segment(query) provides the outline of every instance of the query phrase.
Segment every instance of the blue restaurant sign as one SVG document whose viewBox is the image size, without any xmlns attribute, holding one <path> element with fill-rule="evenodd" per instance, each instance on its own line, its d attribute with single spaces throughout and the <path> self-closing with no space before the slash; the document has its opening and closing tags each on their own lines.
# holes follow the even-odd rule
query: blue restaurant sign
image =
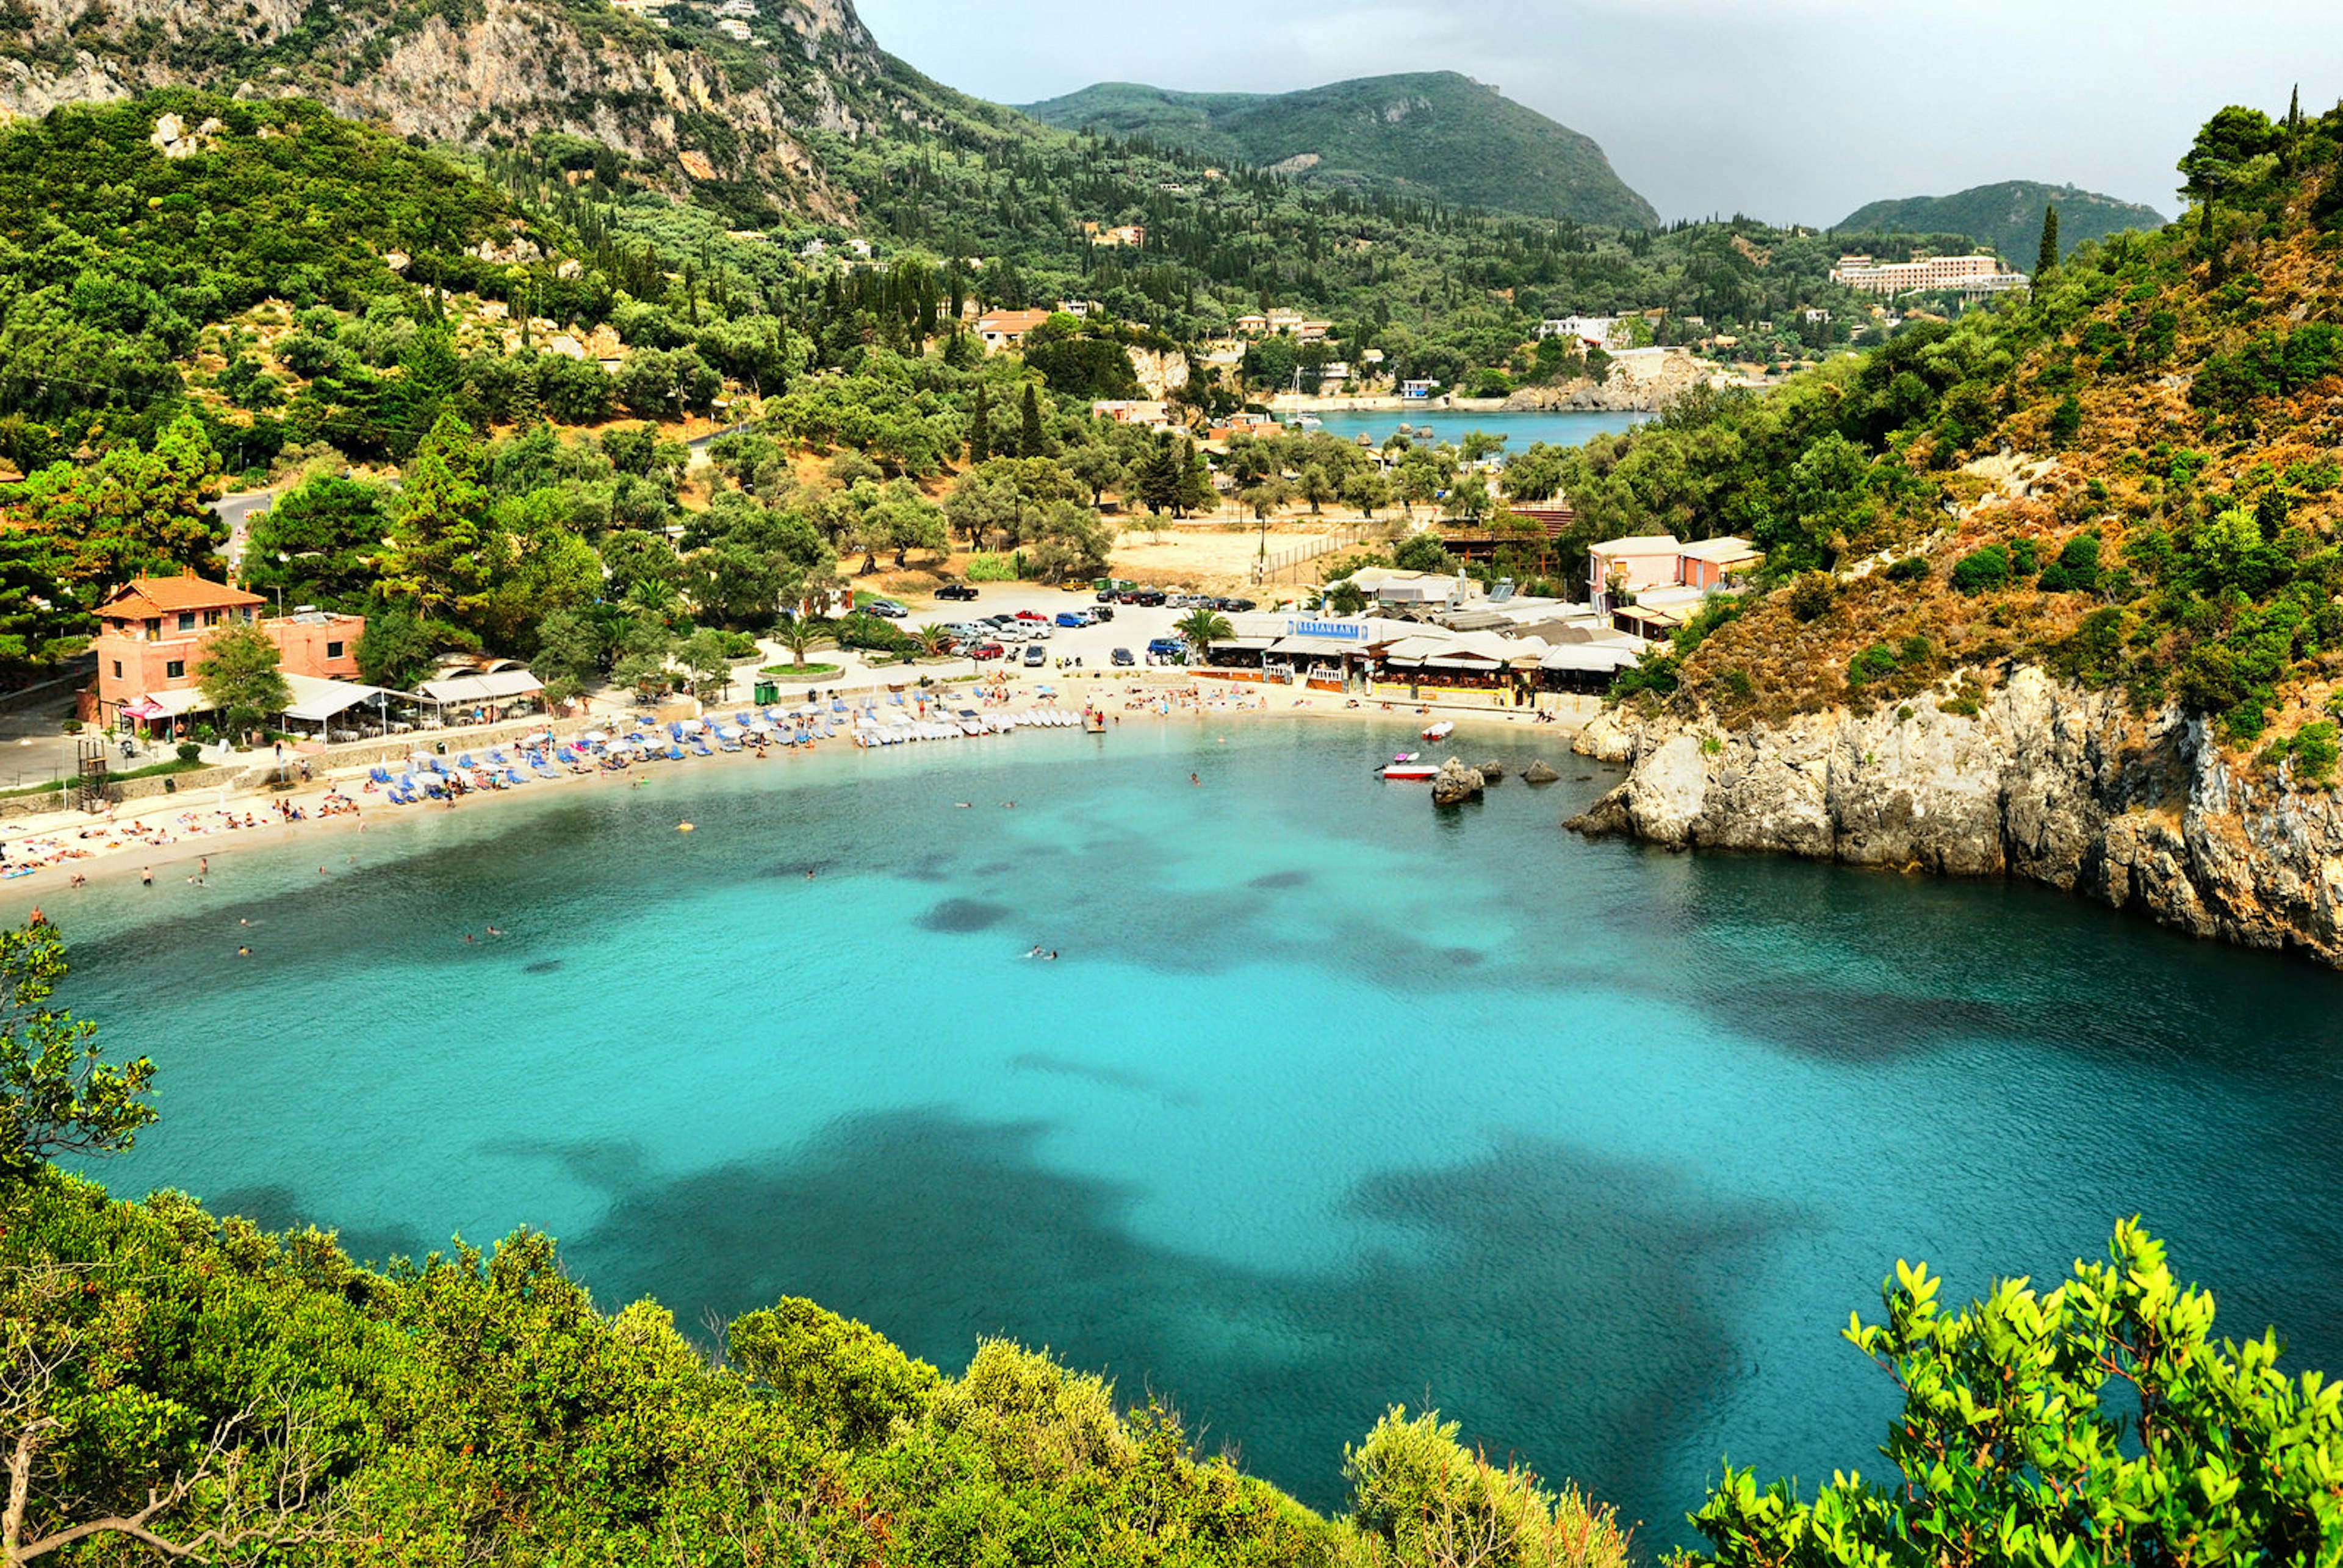
<svg viewBox="0 0 2343 1568">
<path fill-rule="evenodd" d="M 1368 628 L 1361 623 L 1303 619 L 1294 618 L 1287 621 L 1287 633 L 1292 636 L 1324 638 L 1349 640 L 1364 640 L 1368 634 Z"/>
</svg>

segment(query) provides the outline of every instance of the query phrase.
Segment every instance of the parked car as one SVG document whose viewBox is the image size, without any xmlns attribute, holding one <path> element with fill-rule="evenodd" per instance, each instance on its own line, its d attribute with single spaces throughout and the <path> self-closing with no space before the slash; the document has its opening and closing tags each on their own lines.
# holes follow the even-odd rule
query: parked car
<svg viewBox="0 0 2343 1568">
<path fill-rule="evenodd" d="M 1111 604 L 1102 603 L 1096 606 L 1088 612 L 1092 618 L 1094 623 L 1111 622 L 1115 618 L 1115 608 Z"/>
<path fill-rule="evenodd" d="M 1242 598 L 1223 597 L 1212 602 L 1212 608 L 1222 612 L 1236 613 L 1252 611 L 1256 608 L 1255 601 Z"/>
<path fill-rule="evenodd" d="M 1016 623 L 1018 618 L 1012 614 L 1001 613 L 983 618 L 985 624 L 997 628 L 1006 627 Z"/>
<path fill-rule="evenodd" d="M 865 613 L 890 619 L 901 619 L 906 618 L 907 612 L 903 605 L 882 599 L 874 599 L 860 608 Z"/>
<path fill-rule="evenodd" d="M 1187 643 L 1180 637 L 1165 636 L 1151 639 L 1147 646 L 1147 651 L 1159 657 L 1166 657 L 1182 654 L 1187 650 Z"/>
<path fill-rule="evenodd" d="M 1023 623 L 1023 629 L 1028 640 L 1048 640 L 1053 636 L 1052 628 L 1047 621 Z"/>
<path fill-rule="evenodd" d="M 969 650 L 969 657 L 979 661 L 1000 659 L 1005 656 L 1007 650 L 999 641 L 987 641 L 976 645 Z"/>
<path fill-rule="evenodd" d="M 1139 606 L 1150 608 L 1162 607 L 1166 602 L 1167 597 L 1161 590 L 1145 589 L 1137 593 L 1131 601 Z"/>
<path fill-rule="evenodd" d="M 935 597 L 940 600 L 973 601 L 979 598 L 979 590 L 972 586 L 964 584 L 948 584 L 937 589 Z"/>
<path fill-rule="evenodd" d="M 1015 612 L 1014 618 L 1022 621 L 1035 622 L 1047 621 L 1050 618 L 1043 613 L 1029 609 L 1025 609 Z"/>
<path fill-rule="evenodd" d="M 1087 612 L 1061 611 L 1054 617 L 1054 624 L 1060 628 L 1079 628 L 1095 624 L 1095 618 Z"/>
<path fill-rule="evenodd" d="M 1023 664 L 1030 668 L 1037 668 L 1044 666 L 1047 661 L 1047 653 L 1038 646 L 1030 646 L 1026 648 L 1023 658 Z"/>
<path fill-rule="evenodd" d="M 1117 648 L 1112 650 L 1111 657 L 1111 665 L 1117 667 L 1133 667 L 1136 661 L 1131 650 L 1126 648 Z"/>
</svg>

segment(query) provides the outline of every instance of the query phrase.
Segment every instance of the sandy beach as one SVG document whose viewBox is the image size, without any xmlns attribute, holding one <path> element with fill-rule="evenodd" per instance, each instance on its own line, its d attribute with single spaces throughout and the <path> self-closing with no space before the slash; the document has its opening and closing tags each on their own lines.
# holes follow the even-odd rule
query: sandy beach
<svg viewBox="0 0 2343 1568">
<path fill-rule="evenodd" d="M 390 828 L 398 821 L 451 810 L 478 811 L 556 789 L 648 786 L 672 769 L 796 765 L 815 750 L 852 750 L 854 742 L 841 735 L 811 747 L 722 752 L 681 763 L 645 762 L 622 771 L 563 772 L 558 779 L 533 779 L 527 786 L 468 791 L 458 801 L 395 806 L 358 765 L 332 770 L 292 789 L 206 790 L 199 796 L 149 798 L 102 817 L 53 813 L 0 837 L 10 871 L 0 879 L 0 899 L 31 903 L 70 897 L 75 883 L 116 882 L 147 873 L 156 881 L 200 879 L 206 860 L 310 840 L 319 845 L 321 874 L 332 876 L 349 850 L 333 848 L 347 836 Z M 1556 756 L 1567 751 L 1583 712 L 1539 724 L 1529 710 L 1387 701 L 1152 669 L 1141 677 L 1101 672 L 942 687 L 926 694 L 932 704 L 1011 714 L 1044 704 L 1076 713 L 1092 708 L 1106 717 L 1109 735 L 1124 724 L 1257 720 L 1271 717 L 1338 718 L 1384 724 L 1405 739 L 1432 719 L 1456 723 L 1447 749 L 1480 752 L 1502 739 L 1515 749 L 1531 741 Z M 448 735 L 450 756 L 494 743 Z M 964 745 L 1013 744 L 1020 730 L 959 743 Z"/>
</svg>

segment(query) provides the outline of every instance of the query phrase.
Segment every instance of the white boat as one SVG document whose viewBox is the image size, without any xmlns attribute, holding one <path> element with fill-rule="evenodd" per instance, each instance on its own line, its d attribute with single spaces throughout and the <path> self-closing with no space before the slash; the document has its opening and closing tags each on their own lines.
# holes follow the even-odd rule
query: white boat
<svg viewBox="0 0 2343 1568">
<path fill-rule="evenodd" d="M 1436 742 L 1446 739 L 1455 728 L 1453 721 L 1443 720 L 1428 727 L 1422 733 L 1422 738 L 1428 742 Z"/>
</svg>

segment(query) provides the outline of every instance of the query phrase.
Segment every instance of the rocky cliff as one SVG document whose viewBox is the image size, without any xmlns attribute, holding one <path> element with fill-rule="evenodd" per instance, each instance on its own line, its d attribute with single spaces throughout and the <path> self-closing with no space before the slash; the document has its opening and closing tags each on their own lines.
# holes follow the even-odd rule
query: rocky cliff
<svg viewBox="0 0 2343 1568">
<path fill-rule="evenodd" d="M 1715 384 L 1718 375 L 1714 367 L 1683 352 L 1628 354 L 1614 359 L 1603 383 L 1584 377 L 1550 386 L 1523 388 L 1513 393 L 1503 406 L 1509 411 L 1574 411 L 1657 412 L 1693 387 Z"/>
<path fill-rule="evenodd" d="M 15 45 L 0 48 L 0 118 L 40 116 L 65 103 L 111 100 L 173 83 L 265 96 L 313 96 L 337 114 L 437 141 L 478 144 L 557 131 L 591 137 L 638 159 L 654 179 L 679 190 L 688 182 L 739 181 L 820 216 L 843 216 L 853 199 L 805 138 L 813 132 L 855 137 L 882 123 L 933 124 L 941 115 L 1001 117 L 1002 112 L 938 87 L 880 50 L 846 0 L 765 0 L 747 44 L 717 38 L 696 12 L 676 11 L 672 27 L 614 11 L 536 0 L 383 0 L 346 5 L 317 0 L 116 0 L 95 9 L 74 0 L 25 0 Z"/>
<path fill-rule="evenodd" d="M 1580 736 L 1580 751 L 1632 765 L 1629 778 L 1570 826 L 1586 833 L 1624 833 L 1669 847 L 1777 851 L 1846 863 L 1953 875 L 2023 877 L 2148 915 L 2197 935 L 2262 948 L 2296 950 L 2343 967 L 2343 809 L 2329 791 L 2297 789 L 2288 771 L 2242 770 L 2212 742 L 2204 724 L 2171 710 L 2137 719 L 2116 696 L 2082 690 L 2026 667 L 1977 702 L 1974 716 L 1924 701 L 1860 713 L 1844 708 L 1727 730 L 1706 721 L 1608 711 Z"/>
</svg>

